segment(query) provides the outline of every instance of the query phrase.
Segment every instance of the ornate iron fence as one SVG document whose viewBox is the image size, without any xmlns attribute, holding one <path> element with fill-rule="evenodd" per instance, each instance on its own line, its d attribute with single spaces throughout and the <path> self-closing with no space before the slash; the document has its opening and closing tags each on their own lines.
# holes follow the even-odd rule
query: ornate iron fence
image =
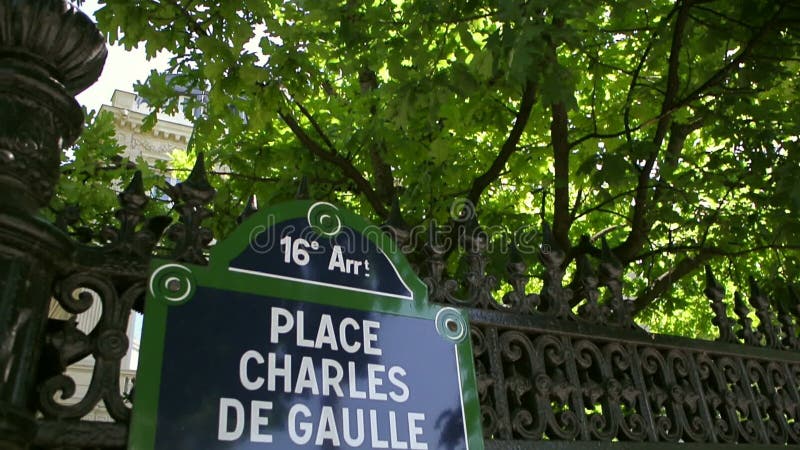
<svg viewBox="0 0 800 450">
<path fill-rule="evenodd" d="M 754 328 L 750 308 L 738 292 L 733 299 L 735 321 L 728 316 L 724 291 L 708 268 L 706 291 L 720 338 L 713 342 L 647 334 L 632 321 L 630 304 L 622 296 L 622 267 L 605 245 L 596 262 L 584 254 L 575 261 L 573 281 L 564 284 L 566 254 L 557 247 L 545 223 L 539 257 L 543 271 L 543 287 L 539 293 L 527 292 L 529 268 L 512 248 L 505 277 L 510 289 L 497 299 L 497 277 L 487 274 L 487 240 L 474 218 L 463 223 L 458 242 L 467 272 L 457 279 L 446 277 L 447 249 L 438 245 L 434 228 L 420 268 L 432 301 L 464 307 L 470 314 L 484 434 L 489 449 L 571 448 L 669 448 L 676 443 L 693 443 L 702 448 L 735 445 L 737 449 L 779 447 L 800 443 L 800 343 L 797 332 L 800 303 L 794 291 L 787 291 L 789 302 L 771 302 L 752 280 L 748 301 L 759 323 Z M 170 217 L 145 217 L 144 210 L 148 197 L 139 174 L 119 196 L 118 223 L 98 231 L 92 244 L 81 244 L 68 237 L 76 215 L 62 214 L 53 226 L 37 217 L 35 211 L 47 204 L 58 178 L 59 152 L 78 136 L 82 118 L 72 96 L 96 80 L 106 55 L 103 40 L 89 20 L 59 0 L 0 1 L 0 315 L 0 448 L 124 448 L 131 408 L 119 385 L 120 362 L 129 345 L 125 330 L 132 310 L 142 311 L 147 265 L 153 254 L 202 265 L 212 234 L 202 225 L 215 192 L 206 179 L 202 156 L 186 181 L 164 188 L 173 201 L 174 224 Z M 74 320 L 47 319 L 50 299 L 74 315 L 101 301 L 103 313 L 96 327 L 87 333 L 78 329 Z M 96 362 L 88 391 L 82 398 L 64 402 L 75 394 L 75 382 L 64 372 L 70 365 L 91 354 Z M 116 422 L 102 423 L 80 420 L 101 401 Z M 409 236 L 394 224 L 384 228 L 402 243 Z M 30 32 L 33 23 L 39 24 L 39 32 Z"/>
<path fill-rule="evenodd" d="M 544 277 L 543 289 L 538 295 L 525 292 L 527 267 L 512 253 L 506 278 L 513 289 L 500 302 L 491 296 L 491 287 L 497 281 L 484 273 L 487 258 L 481 251 L 485 242 L 465 240 L 464 258 L 470 269 L 464 280 L 442 279 L 442 252 L 432 251 L 426 280 L 433 300 L 469 308 L 484 432 L 490 448 L 573 448 L 563 441 L 585 441 L 574 448 L 600 448 L 596 444 L 616 442 L 624 448 L 639 448 L 629 443 L 753 444 L 755 448 L 800 443 L 800 356 L 797 352 L 798 297 L 793 289 L 787 288 L 788 301 L 771 301 L 752 279 L 748 301 L 760 323 L 754 329 L 750 309 L 738 292 L 733 295 L 736 324 L 728 317 L 723 288 L 706 266 L 706 290 L 720 338 L 715 342 L 649 334 L 632 322 L 629 303 L 622 297 L 621 267 L 605 244 L 596 271 L 586 255 L 577 259 L 574 279 L 567 288 L 563 285 L 565 257 L 545 225 L 543 249 L 540 254 Z M 464 286 L 465 298 L 457 298 L 452 293 Z"/>
</svg>

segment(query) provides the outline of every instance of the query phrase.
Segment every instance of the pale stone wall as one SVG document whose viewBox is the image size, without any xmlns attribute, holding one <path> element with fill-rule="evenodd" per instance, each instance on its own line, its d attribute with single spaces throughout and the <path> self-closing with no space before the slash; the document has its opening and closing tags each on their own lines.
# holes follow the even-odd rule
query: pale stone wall
<svg viewBox="0 0 800 450">
<path fill-rule="evenodd" d="M 119 143 L 126 146 L 124 155 L 134 161 L 141 157 L 147 162 L 168 161 L 170 157 L 170 153 L 176 149 L 185 150 L 193 130 L 192 124 L 184 116 L 158 114 L 158 120 L 153 128 L 146 132 L 141 132 L 141 126 L 145 118 L 150 112 L 148 106 L 137 99 L 136 94 L 117 90 L 112 96 L 111 105 L 103 105 L 99 110 L 109 112 L 115 115 L 116 136 Z"/>
</svg>

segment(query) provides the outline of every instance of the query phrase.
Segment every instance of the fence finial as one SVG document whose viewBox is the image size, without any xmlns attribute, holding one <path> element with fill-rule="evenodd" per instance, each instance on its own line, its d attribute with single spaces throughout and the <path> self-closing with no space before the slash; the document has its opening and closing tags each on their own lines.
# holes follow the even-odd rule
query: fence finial
<svg viewBox="0 0 800 450">
<path fill-rule="evenodd" d="M 309 191 L 308 180 L 306 176 L 302 176 L 298 185 L 298 188 L 295 195 L 295 200 L 308 200 L 310 197 Z"/>
<path fill-rule="evenodd" d="M 216 192 L 209 182 L 207 176 L 204 153 L 199 151 L 193 167 L 187 179 L 181 184 L 195 191 L 193 194 L 203 199 L 211 200 L 216 193 Z"/>
<path fill-rule="evenodd" d="M 248 198 L 244 208 L 241 213 L 236 219 L 236 223 L 240 224 L 249 217 L 258 211 L 258 205 L 257 198 L 255 194 L 251 194 Z"/>
<path fill-rule="evenodd" d="M 565 252 L 559 246 L 552 232 L 550 225 L 546 220 L 542 222 L 543 241 L 539 253 L 539 258 L 545 267 L 542 293 L 541 291 L 542 311 L 560 318 L 574 318 L 569 304 L 572 297 L 571 290 L 563 288 L 562 284 L 565 271 L 562 265 L 566 258 Z"/>
<path fill-rule="evenodd" d="M 622 276 L 623 266 L 609 246 L 605 236 L 601 238 L 602 247 L 601 251 L 600 274 L 600 282 L 610 290 L 610 297 L 608 303 L 611 313 L 611 318 L 612 322 L 620 326 L 627 327 L 635 327 L 632 317 L 632 306 L 631 302 L 624 299 L 622 289 Z"/>
<path fill-rule="evenodd" d="M 781 343 L 784 348 L 789 349 L 796 350 L 800 349 L 800 339 L 798 339 L 796 324 L 794 318 L 793 309 L 797 309 L 797 298 L 791 286 L 792 285 L 788 285 L 786 291 L 786 295 L 780 298 L 777 303 L 778 309 L 778 319 L 781 324 L 782 330 L 782 336 Z"/>
<path fill-rule="evenodd" d="M 390 213 L 388 218 L 385 223 L 381 225 L 381 229 L 388 233 L 402 249 L 408 241 L 410 236 L 409 227 L 403 218 L 398 199 L 393 198 Z"/>
<path fill-rule="evenodd" d="M 608 309 L 599 305 L 599 293 L 597 289 L 599 282 L 598 276 L 593 269 L 591 263 L 587 254 L 584 253 L 577 257 L 577 272 L 573 283 L 576 299 L 584 298 L 586 302 L 578 308 L 578 313 L 581 318 L 592 322 L 605 323 L 607 319 Z"/>
<path fill-rule="evenodd" d="M 167 183 L 165 190 L 174 202 L 173 210 L 177 211 L 180 216 L 180 223 L 173 224 L 167 231 L 167 237 L 177 244 L 171 255 L 175 260 L 197 264 L 205 264 L 207 261 L 204 253 L 213 238 L 211 230 L 202 226 L 202 222 L 212 214 L 208 207 L 216 195 L 216 191 L 207 180 L 204 158 L 204 154 L 200 152 L 191 173 L 185 182 L 178 183 L 174 186 Z"/>
<path fill-rule="evenodd" d="M 737 290 L 734 294 L 734 311 L 738 317 L 737 321 L 741 328 L 736 331 L 736 336 L 748 345 L 759 345 L 760 337 L 752 328 L 752 320 L 748 316 L 750 311 L 743 299 L 742 294 Z"/>
<path fill-rule="evenodd" d="M 732 328 L 733 322 L 728 318 L 726 305 L 723 301 L 725 291 L 723 286 L 718 283 L 711 269 L 710 265 L 705 265 L 705 287 L 704 292 L 706 296 L 710 301 L 712 310 L 714 314 L 711 322 L 719 329 L 719 341 L 728 342 L 735 342 L 736 340 Z"/>
<path fill-rule="evenodd" d="M 534 312 L 540 304 L 540 297 L 535 294 L 526 294 L 527 283 L 530 277 L 527 274 L 528 267 L 516 245 L 512 242 L 509 247 L 509 260 L 507 264 L 508 280 L 513 290 L 507 293 L 503 297 L 503 304 L 510 306 L 514 310 L 526 314 Z"/>
<path fill-rule="evenodd" d="M 777 331 L 778 331 L 774 324 L 774 317 L 768 297 L 761 291 L 754 277 L 749 276 L 750 292 L 749 302 L 756 310 L 756 315 L 759 319 L 759 323 L 757 328 L 761 336 L 763 336 L 766 342 L 766 346 L 773 348 L 780 348 L 780 342 Z"/>
</svg>

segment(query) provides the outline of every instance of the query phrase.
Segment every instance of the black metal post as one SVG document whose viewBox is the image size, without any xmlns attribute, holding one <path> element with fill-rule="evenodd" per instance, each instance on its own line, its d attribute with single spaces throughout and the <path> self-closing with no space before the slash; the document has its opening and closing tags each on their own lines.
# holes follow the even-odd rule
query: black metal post
<svg viewBox="0 0 800 450">
<path fill-rule="evenodd" d="M 91 21 L 83 14 L 62 0 L 0 0 L 0 449 L 28 449 L 36 431 L 34 401 L 37 366 L 54 278 L 70 260 L 73 244 L 67 236 L 37 216 L 37 211 L 49 203 L 58 180 L 61 150 L 73 144 L 81 131 L 83 116 L 74 96 L 97 80 L 106 58 L 105 41 Z"/>
</svg>

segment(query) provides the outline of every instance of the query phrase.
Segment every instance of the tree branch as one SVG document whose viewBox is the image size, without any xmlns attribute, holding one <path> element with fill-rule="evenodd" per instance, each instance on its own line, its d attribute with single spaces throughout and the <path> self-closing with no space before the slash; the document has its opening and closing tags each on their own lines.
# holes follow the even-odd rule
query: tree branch
<svg viewBox="0 0 800 450">
<path fill-rule="evenodd" d="M 575 218 L 580 207 L 582 206 L 583 202 L 584 191 L 583 188 L 580 188 L 577 193 L 576 198 L 571 209 L 570 216 L 570 222 L 574 222 Z"/>
<path fill-rule="evenodd" d="M 262 177 L 253 175 L 249 175 L 238 172 L 229 171 L 211 170 L 206 173 L 210 175 L 224 176 L 257 182 L 272 183 L 281 181 L 281 177 Z M 175 168 L 167 168 L 166 172 L 178 172 L 187 173 L 191 171 L 191 169 Z"/>
<path fill-rule="evenodd" d="M 537 97 L 537 84 L 529 80 L 524 87 L 520 103 L 519 109 L 514 119 L 514 123 L 512 128 L 500 151 L 491 165 L 484 173 L 475 179 L 473 181 L 467 197 L 473 204 L 477 204 L 483 191 L 493 182 L 502 171 L 511 155 L 516 151 L 519 142 L 530 117 L 531 113 Z"/>
<path fill-rule="evenodd" d="M 753 26 L 745 22 L 719 12 L 711 8 L 704 6 L 697 6 L 696 9 L 706 12 L 710 14 L 718 17 L 726 21 L 740 26 L 750 30 L 754 28 Z"/>
<path fill-rule="evenodd" d="M 555 185 L 553 213 L 554 218 L 553 227 L 554 237 L 561 247 L 567 250 L 570 246 L 568 234 L 571 224 L 569 198 L 569 156 L 570 148 L 568 140 L 568 120 L 567 109 L 563 102 L 559 102 L 552 105 L 551 137 L 554 159 L 554 177 Z"/>
<path fill-rule="evenodd" d="M 727 251 L 714 247 L 699 248 L 699 246 L 681 246 L 669 247 L 659 250 L 663 252 L 684 252 L 688 250 L 699 250 L 696 255 L 682 259 L 669 270 L 660 276 L 651 284 L 646 287 L 634 302 L 634 312 L 637 313 L 641 311 L 666 292 L 680 279 L 692 273 L 714 257 L 735 257 L 765 250 L 800 250 L 800 245 L 782 245 L 768 244 L 737 251 Z M 655 255 L 655 252 L 647 252 L 647 256 Z"/>
<path fill-rule="evenodd" d="M 300 110 L 304 117 L 305 116 L 316 132 L 326 145 L 331 152 L 338 152 L 331 141 L 324 132 L 320 125 L 309 111 L 298 101 L 292 97 L 291 100 Z"/>
<path fill-rule="evenodd" d="M 647 215 L 649 204 L 649 183 L 652 171 L 659 153 L 660 147 L 667 133 L 671 119 L 671 114 L 679 89 L 679 76 L 680 54 L 683 43 L 684 32 L 689 18 L 690 5 L 681 1 L 674 27 L 668 65 L 667 86 L 655 134 L 652 141 L 653 146 L 639 174 L 636 193 L 634 200 L 631 231 L 625 241 L 615 249 L 616 256 L 624 263 L 629 261 L 640 249 L 644 243 L 649 229 Z"/>
<path fill-rule="evenodd" d="M 677 167 L 678 162 L 687 138 L 692 132 L 702 127 L 704 120 L 703 118 L 698 118 L 686 124 L 675 122 L 671 124 L 668 142 L 664 161 L 665 167 Z"/>
<path fill-rule="evenodd" d="M 700 251 L 696 256 L 684 258 L 663 274 L 656 279 L 654 283 L 648 285 L 633 303 L 634 315 L 644 309 L 660 296 L 671 288 L 678 280 L 691 273 L 711 259 L 714 255 L 708 252 Z"/>
<path fill-rule="evenodd" d="M 199 36 L 203 36 L 207 37 L 208 33 L 204 30 L 199 22 L 195 21 L 193 16 L 191 12 L 186 8 L 181 5 L 179 1 L 173 1 L 168 2 L 173 6 L 180 11 L 185 18 L 187 22 L 187 28 L 194 32 Z M 163 6 L 157 2 L 151 0 L 151 2 L 159 8 L 163 8 Z"/>
<path fill-rule="evenodd" d="M 365 196 L 375 211 L 380 217 L 384 218 L 388 217 L 388 211 L 370 184 L 363 176 L 357 168 L 348 160 L 339 154 L 325 150 L 322 146 L 310 137 L 294 118 L 294 117 L 279 110 L 278 114 L 281 118 L 292 131 L 304 147 L 314 155 L 327 162 L 339 168 L 345 176 L 354 182 L 359 192 Z"/>
<path fill-rule="evenodd" d="M 373 140 L 370 144 L 369 153 L 372 166 L 375 172 L 374 177 L 376 192 L 385 204 L 390 204 L 396 197 L 396 190 L 394 184 L 394 177 L 391 166 L 385 162 L 383 155 L 385 152 L 385 147 L 384 143 Z"/>
<path fill-rule="evenodd" d="M 368 149 L 370 160 L 373 170 L 373 178 L 376 192 L 378 196 L 385 205 L 390 204 L 396 197 L 396 191 L 394 185 L 394 178 L 391 166 L 385 162 L 383 155 L 385 151 L 385 146 L 383 141 L 378 141 L 375 137 L 371 137 L 368 145 Z M 363 67 L 359 74 L 359 79 L 362 96 L 377 90 L 379 85 L 376 73 L 367 67 Z M 377 107 L 374 102 L 370 108 L 370 113 L 373 119 L 376 115 Z"/>
<path fill-rule="evenodd" d="M 757 43 L 764 38 L 774 22 L 782 13 L 784 4 L 777 9 L 773 16 L 766 20 L 733 60 L 718 70 L 702 84 L 680 100 L 676 100 L 678 88 L 678 75 L 679 53 L 681 46 L 681 36 L 677 33 L 684 29 L 689 9 L 685 4 L 679 12 L 676 22 L 669 62 L 669 69 L 666 92 L 658 125 L 653 141 L 654 147 L 640 175 L 634 204 L 633 225 L 628 237 L 615 251 L 618 258 L 624 262 L 630 262 L 634 254 L 639 251 L 646 237 L 648 226 L 646 215 L 649 202 L 647 186 L 655 159 L 666 135 L 670 125 L 672 112 L 699 98 L 709 89 L 723 82 L 732 70 L 737 67 L 751 54 Z"/>
<path fill-rule="evenodd" d="M 655 41 L 662 30 L 660 26 L 658 32 L 652 35 L 633 72 L 628 91 L 626 95 L 626 100 L 623 112 L 623 119 L 625 135 L 629 143 L 632 142 L 632 131 L 630 124 L 630 113 L 633 100 L 633 95 L 635 87 L 638 85 L 638 80 L 642 70 L 653 47 Z M 676 12 L 679 5 L 676 5 L 670 12 L 662 23 L 666 24 L 671 16 Z"/>
<path fill-rule="evenodd" d="M 589 133 L 569 143 L 569 148 L 571 149 L 590 139 L 611 139 L 620 137 L 629 133 L 633 131 L 636 131 L 649 124 L 653 121 L 647 121 L 638 126 L 634 128 L 624 130 L 619 132 L 613 133 L 597 133 L 595 132 Z"/>
<path fill-rule="evenodd" d="M 766 36 L 767 32 L 773 29 L 772 25 L 782 13 L 783 9 L 783 4 L 771 18 L 766 21 L 762 25 L 733 60 L 718 70 L 701 85 L 688 94 L 679 102 L 674 106 L 682 106 L 702 96 L 704 92 L 724 81 L 733 69 L 737 68 L 745 59 L 749 57 L 756 45 Z"/>
<path fill-rule="evenodd" d="M 609 198 L 598 204 L 586 209 L 580 213 L 574 215 L 574 221 L 593 212 L 599 210 L 605 206 L 616 201 L 617 200 L 622 197 L 635 193 L 635 189 L 631 189 L 626 191 L 621 192 Z"/>
</svg>

